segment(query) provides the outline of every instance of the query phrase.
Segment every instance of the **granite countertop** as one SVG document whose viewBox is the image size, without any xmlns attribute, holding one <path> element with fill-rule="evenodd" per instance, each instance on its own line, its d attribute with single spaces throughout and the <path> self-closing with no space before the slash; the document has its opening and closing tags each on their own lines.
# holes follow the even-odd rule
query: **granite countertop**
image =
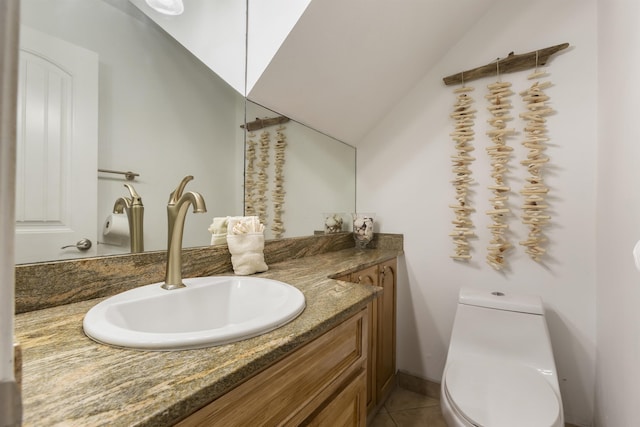
<svg viewBox="0 0 640 427">
<path fill-rule="evenodd" d="M 240 342 L 204 349 L 169 352 L 150 352 L 116 348 L 96 343 L 85 336 L 82 329 L 82 320 L 86 312 L 102 298 L 24 313 L 16 316 L 16 337 L 22 347 L 23 367 L 22 372 L 23 426 L 100 426 L 158 426 L 171 425 L 205 405 L 290 352 L 309 342 L 360 310 L 380 292 L 380 288 L 338 281 L 330 278 L 394 258 L 400 254 L 395 250 L 375 249 L 362 251 L 346 249 L 273 264 L 268 271 L 257 276 L 280 280 L 297 287 L 305 294 L 307 306 L 297 319 L 272 332 Z"/>
</svg>

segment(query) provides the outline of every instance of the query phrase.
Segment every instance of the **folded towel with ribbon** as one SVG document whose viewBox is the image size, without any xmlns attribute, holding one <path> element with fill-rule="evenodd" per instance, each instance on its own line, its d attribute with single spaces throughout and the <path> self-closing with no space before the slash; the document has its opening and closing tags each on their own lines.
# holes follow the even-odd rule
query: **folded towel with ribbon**
<svg viewBox="0 0 640 427">
<path fill-rule="evenodd" d="M 226 244 L 228 217 L 214 217 L 212 223 L 207 230 L 212 234 L 211 241 L 211 245 Z"/>
<path fill-rule="evenodd" d="M 227 243 L 228 225 L 230 220 L 239 220 L 245 217 L 235 217 L 227 216 L 225 217 L 214 217 L 212 223 L 207 230 L 212 234 L 211 241 L 211 245 L 225 244 Z"/>
<path fill-rule="evenodd" d="M 264 225 L 260 223 L 258 216 L 250 216 L 248 217 L 229 217 L 227 228 L 227 242 L 231 256 L 232 266 L 236 275 L 249 275 L 254 273 L 267 271 L 268 267 L 264 259 Z"/>
</svg>

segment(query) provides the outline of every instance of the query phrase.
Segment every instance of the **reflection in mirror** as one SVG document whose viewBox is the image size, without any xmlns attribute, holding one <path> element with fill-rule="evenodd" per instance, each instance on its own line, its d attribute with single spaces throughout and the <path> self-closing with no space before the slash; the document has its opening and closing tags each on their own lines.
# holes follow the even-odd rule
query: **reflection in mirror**
<svg viewBox="0 0 640 427">
<path fill-rule="evenodd" d="M 223 79 L 212 71 L 218 58 L 205 57 L 207 37 L 191 35 L 185 39 L 184 26 L 166 20 L 190 17 L 187 7 L 215 8 L 209 0 L 189 1 L 180 17 L 154 17 L 166 30 L 161 28 L 128 0 L 21 0 L 22 41 L 35 40 L 36 48 L 22 45 L 21 64 L 19 139 L 16 262 L 24 263 L 130 252 L 129 236 L 104 236 L 104 230 L 117 199 L 131 195 L 124 184 L 133 185 L 144 206 L 144 250 L 166 250 L 167 241 L 166 206 L 170 193 L 185 175 L 195 176 L 188 189 L 202 193 L 209 211 L 204 215 L 191 215 L 185 224 L 184 247 L 205 246 L 212 240 L 208 229 L 213 217 L 243 215 L 244 144 L 245 103 L 234 70 L 242 70 L 241 83 L 244 78 L 244 63 L 224 69 Z M 296 123 L 285 123 L 286 146 L 283 180 L 282 238 L 308 235 L 323 228 L 321 213 L 355 211 L 355 148 Z M 66 72 L 65 62 L 49 51 L 52 45 L 85 59 L 78 62 L 87 66 L 79 82 L 74 81 L 77 74 Z M 252 118 L 279 115 L 248 102 L 246 116 Z M 265 193 L 267 200 L 267 238 L 272 238 L 273 202 L 270 188 Z M 61 246 L 75 245 L 85 237 L 94 243 L 85 251 Z M 98 173 L 98 169 L 138 173 L 132 182 L 121 174 Z M 58 99 L 58 103 L 35 108 L 29 100 Z M 215 2 L 217 10 L 229 3 L 238 11 L 237 1 Z M 207 21 L 202 13 L 197 14 L 200 24 Z M 268 128 L 274 142 L 276 128 Z M 127 227 L 119 216 L 119 230 Z M 67 113 L 55 114 L 73 106 Z"/>
<path fill-rule="evenodd" d="M 355 178 L 356 152 L 355 148 L 294 121 L 288 121 L 247 132 L 246 141 L 248 151 L 250 144 L 255 143 L 255 158 L 252 163 L 250 152 L 245 155 L 245 214 L 256 214 L 264 210 L 263 221 L 267 225 L 265 234 L 267 238 L 309 235 L 324 228 L 322 215 L 327 212 L 348 213 L 355 211 Z M 275 193 L 277 185 L 276 157 L 276 144 L 279 139 L 283 139 L 285 143 L 281 182 L 283 188 L 282 209 L 278 215 Z M 258 122 L 256 127 L 260 127 L 260 120 L 277 117 L 281 115 L 247 100 L 246 111 L 247 123 Z M 269 166 L 263 171 L 264 183 L 260 184 L 262 153 L 266 153 Z M 277 216 L 281 214 L 282 233 L 278 236 L 278 230 L 274 231 L 274 225 L 278 223 Z M 261 151 L 262 140 L 268 145 L 268 151 Z M 260 201 L 262 193 L 266 195 L 264 203 Z M 283 137 L 278 137 L 279 131 Z"/>
<path fill-rule="evenodd" d="M 144 207 L 144 250 L 165 250 L 167 243 L 166 207 L 169 194 L 186 174 L 195 176 L 188 189 L 200 192 L 206 200 L 209 212 L 205 215 L 193 215 L 185 222 L 184 247 L 209 245 L 210 235 L 207 230 L 213 216 L 238 215 L 242 213 L 243 143 L 244 98 L 127 0 L 21 0 L 21 25 L 29 46 L 21 45 L 21 76 L 19 93 L 18 178 L 16 261 L 20 263 L 129 252 L 129 240 L 116 239 L 106 243 L 103 229 L 117 199 L 130 195 L 124 184 L 131 184 L 140 196 Z M 88 58 L 87 78 L 77 84 L 74 74 L 67 72 L 66 60 L 73 62 L 77 56 Z M 62 250 L 62 246 L 88 238 L 95 244 L 84 253 L 73 247 Z M 97 169 L 135 172 L 140 175 L 131 181 L 118 174 L 98 173 Z M 84 104 L 76 104 L 75 96 L 87 99 Z M 79 154 L 74 153 L 78 147 L 85 150 Z"/>
</svg>

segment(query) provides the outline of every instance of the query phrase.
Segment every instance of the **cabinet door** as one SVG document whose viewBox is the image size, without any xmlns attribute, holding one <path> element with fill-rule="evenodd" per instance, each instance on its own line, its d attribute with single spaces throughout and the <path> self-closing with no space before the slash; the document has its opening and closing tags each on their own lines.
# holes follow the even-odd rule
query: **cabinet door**
<svg viewBox="0 0 640 427">
<path fill-rule="evenodd" d="M 333 397 L 329 400 L 328 404 L 300 425 L 302 426 L 317 427 L 327 426 L 346 427 L 364 427 L 366 424 L 366 406 L 365 408 L 366 386 L 365 371 L 363 368 L 355 378 Z"/>
<path fill-rule="evenodd" d="M 214 426 L 236 427 L 255 426 L 298 425 L 316 411 L 317 407 L 313 403 L 328 405 L 331 397 L 336 394 L 336 386 L 345 383 L 344 379 L 354 377 L 353 372 L 359 372 L 363 370 L 366 354 L 364 339 L 368 327 L 366 319 L 368 313 L 360 312 L 327 332 L 323 335 L 277 362 L 177 424 L 178 427 Z M 354 389 L 341 393 L 343 398 L 348 400 L 346 393 Z"/>
<path fill-rule="evenodd" d="M 377 338 L 376 379 L 376 401 L 383 401 L 391 391 L 395 383 L 396 359 L 396 279 L 397 264 L 395 259 L 385 262 L 379 265 L 379 281 L 378 285 L 384 289 L 382 297 L 377 299 Z"/>
<path fill-rule="evenodd" d="M 368 411 L 372 409 L 376 404 L 375 395 L 376 397 L 376 377 L 375 372 L 377 353 L 377 312 L 378 308 L 377 299 L 368 304 L 369 322 L 369 332 L 368 341 L 369 345 L 368 349 L 367 368 L 367 389 L 366 402 Z M 351 281 L 357 283 L 366 284 L 374 286 L 378 286 L 378 265 L 360 271 L 352 273 Z"/>
</svg>

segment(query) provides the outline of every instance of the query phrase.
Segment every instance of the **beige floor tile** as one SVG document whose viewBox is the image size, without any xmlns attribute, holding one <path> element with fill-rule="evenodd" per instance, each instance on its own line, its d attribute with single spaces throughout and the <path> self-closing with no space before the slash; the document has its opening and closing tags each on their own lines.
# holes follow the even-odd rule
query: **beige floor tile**
<svg viewBox="0 0 640 427">
<path fill-rule="evenodd" d="M 384 406 L 389 413 L 410 409 L 423 408 L 428 407 L 439 406 L 439 400 L 420 394 L 397 387 L 386 402 Z"/>
<path fill-rule="evenodd" d="M 394 412 L 389 413 L 390 417 L 394 420 L 397 427 L 447 427 L 443 417 L 439 406 L 430 406 L 421 408 L 411 409 Z"/>
<path fill-rule="evenodd" d="M 367 426 L 370 427 L 397 427 L 396 423 L 393 420 L 389 414 L 385 409 L 386 408 L 381 408 L 374 419 L 372 423 Z"/>
</svg>

